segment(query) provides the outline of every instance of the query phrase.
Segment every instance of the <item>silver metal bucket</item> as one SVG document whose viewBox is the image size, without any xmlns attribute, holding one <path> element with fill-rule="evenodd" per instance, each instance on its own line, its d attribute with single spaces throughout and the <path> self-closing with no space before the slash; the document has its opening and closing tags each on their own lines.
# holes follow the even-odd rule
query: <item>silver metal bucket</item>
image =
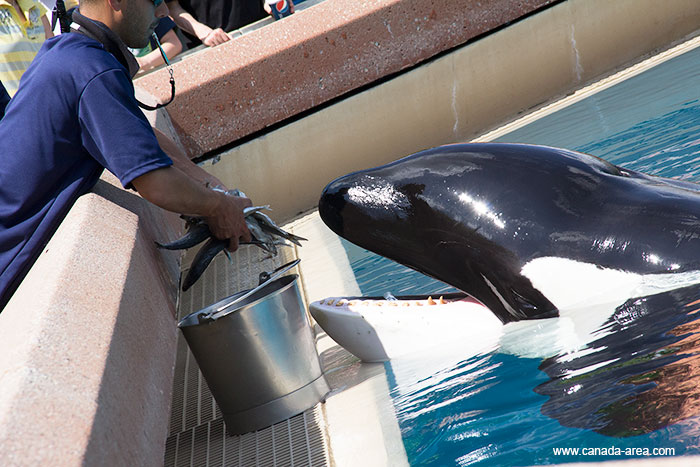
<svg viewBox="0 0 700 467">
<path fill-rule="evenodd" d="M 178 325 L 182 331 L 209 387 L 222 412 L 229 434 L 240 434 L 261 429 L 299 414 L 325 398 L 330 389 L 322 373 L 313 333 L 297 287 L 297 275 L 289 275 L 274 280 L 269 279 L 255 289 L 239 293 L 185 317 Z M 239 299 L 229 307 L 225 304 Z"/>
</svg>

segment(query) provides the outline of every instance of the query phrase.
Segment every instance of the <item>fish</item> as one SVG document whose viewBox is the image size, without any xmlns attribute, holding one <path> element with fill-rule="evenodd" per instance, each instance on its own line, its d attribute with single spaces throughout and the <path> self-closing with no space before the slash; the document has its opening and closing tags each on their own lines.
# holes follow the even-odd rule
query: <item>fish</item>
<svg viewBox="0 0 700 467">
<path fill-rule="evenodd" d="M 210 237 L 204 245 L 200 249 L 195 256 L 189 269 L 182 283 L 182 292 L 186 291 L 199 279 L 216 255 L 225 249 L 229 245 L 229 240 L 222 240 L 215 237 Z"/>
<path fill-rule="evenodd" d="M 305 241 L 308 239 L 287 232 L 278 227 L 267 215 L 259 211 L 252 212 L 252 217 L 265 233 L 266 231 L 271 237 L 278 236 L 290 241 L 298 246 L 301 246 L 300 241 Z M 248 222 L 248 217 L 245 217 L 249 226 L 253 222 Z"/>
<path fill-rule="evenodd" d="M 170 250 L 179 250 L 191 248 L 201 243 L 212 236 L 208 225 L 204 222 L 200 220 L 192 224 L 183 236 L 172 242 L 163 244 L 158 242 L 155 242 L 158 248 Z"/>
<path fill-rule="evenodd" d="M 182 285 L 182 290 L 186 291 L 198 280 L 216 255 L 228 246 L 229 240 L 221 240 L 214 237 L 204 217 L 182 216 L 186 223 L 186 233 L 181 237 L 169 243 L 163 243 L 155 242 L 158 248 L 173 250 L 181 250 L 191 248 L 207 240 L 196 255 Z M 247 227 L 251 233 L 251 242 L 241 242 L 240 245 L 255 245 L 269 254 L 264 259 L 277 256 L 278 252 L 277 246 L 291 246 L 287 241 L 299 246 L 307 239 L 285 231 L 276 225 L 274 221 L 261 211 L 270 210 L 270 205 L 248 207 L 243 210 Z M 222 192 L 229 196 L 246 196 L 238 190 L 224 190 L 216 187 L 212 190 Z"/>
</svg>

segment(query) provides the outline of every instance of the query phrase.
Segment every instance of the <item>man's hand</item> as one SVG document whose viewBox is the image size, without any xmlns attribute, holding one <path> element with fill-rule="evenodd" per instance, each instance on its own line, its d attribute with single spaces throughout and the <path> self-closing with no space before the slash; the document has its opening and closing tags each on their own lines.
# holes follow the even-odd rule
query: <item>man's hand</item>
<svg viewBox="0 0 700 467">
<path fill-rule="evenodd" d="M 230 241 L 228 249 L 233 252 L 237 249 L 240 240 L 248 242 L 252 239 L 246 224 L 243 209 L 252 205 L 251 200 L 245 197 L 230 196 L 206 187 L 200 182 L 173 166 L 153 170 L 134 179 L 132 183 L 141 196 L 156 205 L 169 211 L 194 217 L 201 217 L 205 218 L 213 235 L 217 238 Z"/>
<path fill-rule="evenodd" d="M 243 209 L 252 206 L 251 200 L 245 197 L 230 196 L 222 193 L 217 193 L 219 200 L 214 215 L 205 218 L 213 235 L 217 238 L 222 239 L 229 239 L 229 245 L 227 249 L 230 251 L 234 251 L 238 249 L 239 241 L 247 242 L 251 242 L 251 235 L 246 224 Z"/>
<path fill-rule="evenodd" d="M 178 0 L 166 0 L 167 5 L 169 10 L 170 16 L 179 27 L 184 31 L 195 36 L 207 46 L 213 46 L 218 45 L 230 40 L 230 38 L 221 28 L 213 29 L 203 23 L 199 22 L 189 13 L 182 8 Z"/>
</svg>

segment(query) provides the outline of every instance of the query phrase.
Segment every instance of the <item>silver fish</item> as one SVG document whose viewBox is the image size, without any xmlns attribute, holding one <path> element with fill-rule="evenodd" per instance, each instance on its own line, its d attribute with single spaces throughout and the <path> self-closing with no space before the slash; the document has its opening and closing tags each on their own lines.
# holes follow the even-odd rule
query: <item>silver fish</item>
<svg viewBox="0 0 700 467">
<path fill-rule="evenodd" d="M 183 249 L 192 247 L 208 239 L 195 256 L 187 275 L 183 281 L 182 286 L 183 291 L 188 290 L 201 276 L 213 259 L 219 252 L 224 251 L 229 241 L 215 238 L 211 233 L 206 221 L 202 218 L 187 216 L 180 216 L 186 221 L 187 233 L 179 239 L 167 244 L 156 243 L 159 248 L 174 249 Z M 243 211 L 246 223 L 253 239 L 249 242 L 241 242 L 241 245 L 248 244 L 257 246 L 269 254 L 265 259 L 278 255 L 278 246 L 292 246 L 286 241 L 288 240 L 299 246 L 305 238 L 287 232 L 277 226 L 271 218 L 261 211 L 270 210 L 269 205 L 247 207 Z M 230 196 L 246 196 L 238 190 L 225 190 L 219 187 L 209 187 L 213 190 L 224 193 Z"/>
<path fill-rule="evenodd" d="M 229 242 L 228 240 L 221 240 L 214 237 L 211 237 L 200 249 L 195 256 L 188 272 L 182 283 L 182 290 L 185 291 L 189 289 L 201 276 L 216 255 L 225 249 Z"/>
<path fill-rule="evenodd" d="M 190 226 L 184 235 L 178 239 L 172 242 L 163 244 L 155 242 L 158 247 L 159 248 L 171 250 L 178 250 L 190 248 L 198 244 L 211 237 L 211 233 L 207 224 L 202 221 L 194 223 L 190 223 Z"/>
<path fill-rule="evenodd" d="M 299 246 L 301 246 L 300 241 L 305 241 L 308 239 L 287 232 L 278 227 L 267 215 L 259 211 L 256 211 L 251 215 L 264 231 L 272 235 L 276 235 L 290 241 Z"/>
</svg>

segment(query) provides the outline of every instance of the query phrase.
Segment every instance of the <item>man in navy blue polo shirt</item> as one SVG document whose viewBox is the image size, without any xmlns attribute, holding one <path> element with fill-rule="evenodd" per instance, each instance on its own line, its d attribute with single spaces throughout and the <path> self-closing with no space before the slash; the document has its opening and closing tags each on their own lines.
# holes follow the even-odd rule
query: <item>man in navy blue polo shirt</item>
<svg viewBox="0 0 700 467">
<path fill-rule="evenodd" d="M 168 157 L 159 146 L 153 131 L 137 105 L 131 79 L 139 68 L 127 47 L 139 48 L 145 46 L 160 17 L 167 15 L 167 7 L 159 0 L 81 0 L 80 11 L 73 14 L 73 21 L 80 25 L 79 32 L 64 34 L 47 41 L 23 76 L 19 89 L 7 107 L 4 118 L 0 122 L 0 312 L 78 197 L 92 189 L 105 167 L 117 176 L 125 188 L 134 188 L 147 200 L 169 211 L 205 217 L 216 237 L 230 240 L 229 249 L 235 251 L 240 240 L 251 241 L 241 209 L 251 205 L 249 199 L 227 196 L 204 187 L 207 173 L 188 161 Z"/>
</svg>

